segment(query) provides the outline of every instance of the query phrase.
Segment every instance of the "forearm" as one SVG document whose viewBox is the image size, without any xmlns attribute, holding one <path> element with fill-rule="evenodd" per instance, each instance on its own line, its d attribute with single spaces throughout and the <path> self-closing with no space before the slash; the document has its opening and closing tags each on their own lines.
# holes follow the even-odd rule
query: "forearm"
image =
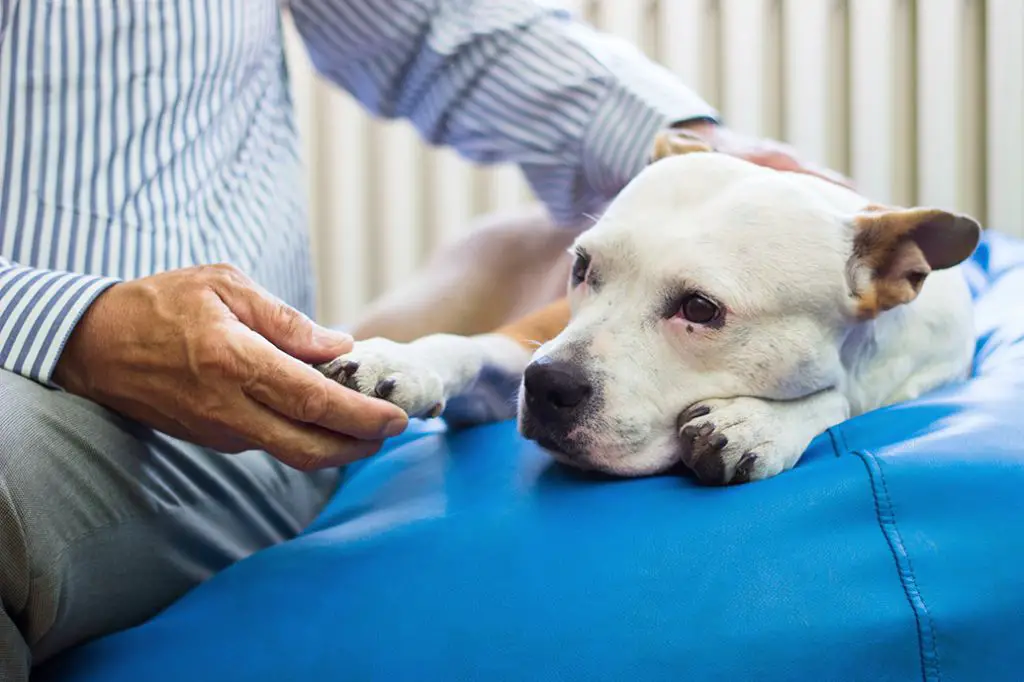
<svg viewBox="0 0 1024 682">
<path fill-rule="evenodd" d="M 409 120 L 430 143 L 452 147 L 465 157 L 479 163 L 508 162 L 520 165 L 537 195 L 560 223 L 576 220 L 582 212 L 598 210 L 645 165 L 656 131 L 674 121 L 717 116 L 715 111 L 664 69 L 652 63 L 631 45 L 583 26 L 562 12 L 525 0 L 294 0 L 291 11 L 318 70 L 351 93 L 375 116 Z"/>
<path fill-rule="evenodd" d="M 0 257 L 0 368 L 17 373 L 43 384 L 52 386 L 52 374 L 69 335 L 95 298 L 118 280 L 111 278 L 25 267 Z"/>
</svg>

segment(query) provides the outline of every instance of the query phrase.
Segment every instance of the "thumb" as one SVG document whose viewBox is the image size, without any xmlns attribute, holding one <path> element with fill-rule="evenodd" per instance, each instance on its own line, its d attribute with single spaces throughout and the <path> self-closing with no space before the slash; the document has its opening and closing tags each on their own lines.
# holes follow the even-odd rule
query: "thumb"
<svg viewBox="0 0 1024 682">
<path fill-rule="evenodd" d="M 301 361 L 312 364 L 326 362 L 352 350 L 353 340 L 351 335 L 318 325 L 302 313 L 254 285 L 248 286 L 232 287 L 226 290 L 217 290 L 220 297 L 240 322 L 259 334 L 282 351 Z"/>
</svg>

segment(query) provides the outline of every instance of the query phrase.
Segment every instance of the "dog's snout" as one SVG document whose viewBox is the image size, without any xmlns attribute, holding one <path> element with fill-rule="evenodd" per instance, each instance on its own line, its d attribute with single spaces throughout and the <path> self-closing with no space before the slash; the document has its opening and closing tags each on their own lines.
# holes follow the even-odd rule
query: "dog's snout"
<svg viewBox="0 0 1024 682">
<path fill-rule="evenodd" d="M 579 364 L 542 358 L 528 365 L 524 374 L 524 386 L 529 408 L 540 418 L 546 420 L 559 420 L 568 418 L 589 399 L 593 389 Z"/>
</svg>

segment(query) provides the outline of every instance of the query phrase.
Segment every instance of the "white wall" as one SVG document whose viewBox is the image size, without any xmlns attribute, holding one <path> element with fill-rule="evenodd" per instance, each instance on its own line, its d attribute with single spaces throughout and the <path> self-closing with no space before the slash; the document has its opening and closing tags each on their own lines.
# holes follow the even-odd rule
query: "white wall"
<svg viewBox="0 0 1024 682">
<path fill-rule="evenodd" d="M 1024 236 L 1024 0 L 581 0 L 560 2 L 594 24 L 635 42 L 651 57 L 666 65 L 723 112 L 730 125 L 740 130 L 787 140 L 813 159 L 851 175 L 864 193 L 881 202 L 924 203 L 966 210 L 995 228 Z M 289 51 L 301 124 L 305 136 L 322 320 L 329 324 L 352 321 L 369 299 L 402 280 L 437 244 L 461 234 L 473 215 L 531 202 L 530 194 L 514 168 L 475 169 L 446 150 L 427 149 L 406 124 L 370 121 L 346 95 L 312 75 L 303 48 L 289 27 Z"/>
</svg>

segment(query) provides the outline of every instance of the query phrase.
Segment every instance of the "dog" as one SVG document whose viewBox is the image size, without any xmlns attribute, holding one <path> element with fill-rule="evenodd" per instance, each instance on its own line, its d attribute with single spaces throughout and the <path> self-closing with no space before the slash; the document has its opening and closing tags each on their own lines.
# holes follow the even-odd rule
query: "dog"
<svg viewBox="0 0 1024 682">
<path fill-rule="evenodd" d="M 656 141 L 650 162 L 571 245 L 572 266 L 565 297 L 490 332 L 472 335 L 435 333 L 404 343 L 377 337 L 356 342 L 351 352 L 317 368 L 353 390 L 390 401 L 414 417 L 450 416 L 462 425 L 516 417 L 519 433 L 568 466 L 624 477 L 657 475 L 681 463 L 707 485 L 741 484 L 768 479 L 792 468 L 815 436 L 850 417 L 915 397 L 969 375 L 974 345 L 972 300 L 959 265 L 974 253 L 982 227 L 970 216 L 940 209 L 877 206 L 853 190 L 810 175 L 772 170 L 713 150 L 685 134 L 667 130 Z"/>
</svg>

